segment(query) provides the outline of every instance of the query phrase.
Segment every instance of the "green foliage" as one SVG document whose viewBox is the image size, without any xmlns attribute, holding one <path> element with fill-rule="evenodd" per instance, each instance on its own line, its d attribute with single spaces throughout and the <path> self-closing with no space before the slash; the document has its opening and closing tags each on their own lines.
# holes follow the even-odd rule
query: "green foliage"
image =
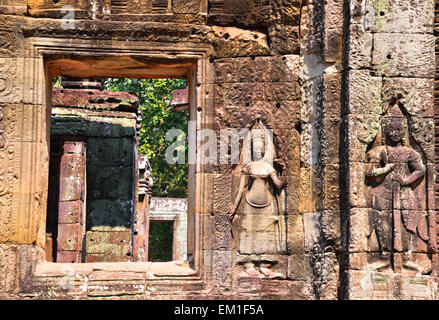
<svg viewBox="0 0 439 320">
<path fill-rule="evenodd" d="M 173 222 L 151 221 L 150 223 L 149 236 L 148 257 L 148 261 L 159 262 L 163 262 L 172 261 L 173 239 Z"/>
<path fill-rule="evenodd" d="M 177 164 L 171 165 L 166 162 L 165 155 L 166 150 L 174 141 L 169 142 L 165 140 L 166 133 L 171 129 L 178 129 L 186 133 L 187 129 L 188 111 L 178 112 L 174 111 L 170 104 L 172 97 L 172 91 L 178 89 L 183 89 L 187 87 L 187 81 L 180 79 L 120 79 L 112 78 L 104 80 L 104 89 L 111 91 L 125 91 L 139 94 L 139 106 L 142 113 L 142 123 L 139 142 L 139 152 L 147 156 L 151 164 L 154 184 L 152 191 L 152 196 L 169 197 L 177 197 L 182 198 L 187 197 L 188 164 L 181 165 Z M 187 156 L 187 145 L 186 143 L 185 151 Z"/>
<path fill-rule="evenodd" d="M 52 86 L 55 87 L 61 87 L 62 89 L 61 82 L 61 76 L 57 76 L 53 78 L 52 81 Z"/>
</svg>

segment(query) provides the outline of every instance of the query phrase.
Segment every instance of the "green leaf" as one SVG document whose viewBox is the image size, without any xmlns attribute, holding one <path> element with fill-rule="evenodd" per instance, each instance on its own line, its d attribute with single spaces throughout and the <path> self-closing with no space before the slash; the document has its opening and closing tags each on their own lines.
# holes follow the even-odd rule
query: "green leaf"
<svg viewBox="0 0 439 320">
<path fill-rule="evenodd" d="M 104 89 L 110 91 L 124 91 L 137 93 L 139 97 L 139 107 L 142 112 L 142 120 L 139 141 L 139 152 L 147 156 L 151 164 L 154 185 L 152 189 L 152 196 L 169 197 L 178 197 L 182 198 L 187 197 L 188 165 L 170 165 L 166 162 L 165 155 L 167 147 L 173 143 L 165 141 L 166 132 L 171 129 L 178 129 L 187 132 L 188 111 L 180 112 L 174 111 L 170 104 L 173 90 L 182 89 L 187 88 L 187 81 L 182 79 L 138 79 L 116 78 L 109 78 L 104 80 Z M 188 149 L 186 144 L 185 151 L 187 160 L 187 155 Z"/>
</svg>

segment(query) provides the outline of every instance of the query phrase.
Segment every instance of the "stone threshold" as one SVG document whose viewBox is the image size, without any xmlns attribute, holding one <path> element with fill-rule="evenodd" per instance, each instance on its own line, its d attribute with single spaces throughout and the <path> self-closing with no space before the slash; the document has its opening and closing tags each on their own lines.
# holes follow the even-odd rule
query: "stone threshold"
<svg viewBox="0 0 439 320">
<path fill-rule="evenodd" d="M 183 277 L 196 276 L 198 272 L 190 268 L 188 262 L 173 261 L 169 262 L 113 262 L 91 263 L 62 263 L 44 262 L 37 264 L 34 277 L 59 277 L 71 275 L 94 276 L 100 275 L 100 278 L 108 280 L 131 279 L 141 278 L 148 279 L 175 277 Z"/>
</svg>

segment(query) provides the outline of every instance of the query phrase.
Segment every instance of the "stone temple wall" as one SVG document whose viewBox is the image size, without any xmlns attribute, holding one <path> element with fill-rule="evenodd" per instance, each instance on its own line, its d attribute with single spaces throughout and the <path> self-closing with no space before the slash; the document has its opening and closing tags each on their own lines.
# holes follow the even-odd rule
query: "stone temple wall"
<svg viewBox="0 0 439 320">
<path fill-rule="evenodd" d="M 32 298 L 220 299 L 231 298 L 260 299 L 435 299 L 437 295 L 436 216 L 434 93 L 435 65 L 434 2 L 401 0 L 284 0 L 138 0 L 134 1 L 74 0 L 0 0 L 0 105 L 1 109 L 0 158 L 0 298 Z M 198 163 L 190 168 L 188 207 L 188 264 L 112 263 L 104 267 L 98 263 L 49 263 L 44 254 L 48 179 L 51 78 L 56 75 L 71 77 L 186 77 L 189 81 L 190 113 L 199 137 L 209 129 L 217 133 L 226 128 L 248 128 L 250 133 L 241 140 L 238 164 Z M 254 159 L 246 149 L 254 150 L 266 146 L 263 160 Z M 273 136 L 272 142 L 261 144 L 257 132 Z"/>
</svg>

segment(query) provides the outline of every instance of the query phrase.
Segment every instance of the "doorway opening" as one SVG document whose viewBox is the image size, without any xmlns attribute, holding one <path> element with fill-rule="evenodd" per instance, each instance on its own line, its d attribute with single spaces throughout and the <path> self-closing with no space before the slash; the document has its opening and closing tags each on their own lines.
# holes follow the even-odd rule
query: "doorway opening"
<svg viewBox="0 0 439 320">
<path fill-rule="evenodd" d="M 151 220 L 151 201 L 165 202 L 169 199 L 180 199 L 187 202 L 188 192 L 189 167 L 187 160 L 189 150 L 186 141 L 188 122 L 190 116 L 188 80 L 183 79 L 163 78 L 157 79 L 118 78 L 76 78 L 54 77 L 52 90 L 50 167 L 49 172 L 49 188 L 46 231 L 46 261 L 70 263 L 166 261 L 176 260 L 175 248 L 185 247 L 178 256 L 178 260 L 189 261 L 187 246 L 187 225 L 180 224 L 180 237 L 175 237 L 174 222 L 157 223 Z M 168 163 L 166 156 L 169 146 L 178 144 L 184 159 L 178 163 Z M 174 131 L 173 139 L 167 139 L 168 131 Z M 150 245 L 149 239 L 155 239 Z"/>
</svg>

